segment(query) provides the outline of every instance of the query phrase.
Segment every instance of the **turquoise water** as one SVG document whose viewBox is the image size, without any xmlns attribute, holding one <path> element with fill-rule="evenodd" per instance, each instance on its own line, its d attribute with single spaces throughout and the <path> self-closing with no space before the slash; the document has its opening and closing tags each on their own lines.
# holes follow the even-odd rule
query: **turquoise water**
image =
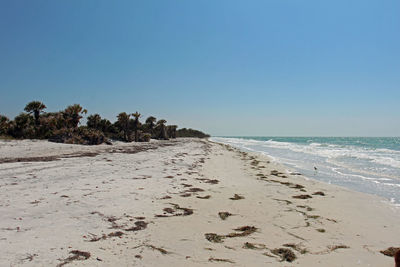
<svg viewBox="0 0 400 267">
<path fill-rule="evenodd" d="M 400 204 L 400 137 L 212 137 L 211 140 L 228 144 L 239 148 L 243 150 L 259 152 L 265 154 L 295 170 L 300 172 L 306 176 L 322 181 L 343 186 L 358 191 L 377 195 L 386 198 L 393 203 Z M 317 171 L 313 168 L 316 167 Z"/>
</svg>

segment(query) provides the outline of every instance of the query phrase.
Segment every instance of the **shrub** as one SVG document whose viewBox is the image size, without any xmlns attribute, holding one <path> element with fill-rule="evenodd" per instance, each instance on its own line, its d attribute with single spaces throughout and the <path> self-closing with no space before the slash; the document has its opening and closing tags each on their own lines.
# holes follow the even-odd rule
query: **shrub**
<svg viewBox="0 0 400 267">
<path fill-rule="evenodd" d="M 211 136 L 200 131 L 192 129 L 183 128 L 176 131 L 176 137 L 189 137 L 206 138 Z"/>
<path fill-rule="evenodd" d="M 143 133 L 143 131 L 140 135 L 139 141 L 142 142 L 149 142 L 151 138 L 151 134 L 149 133 Z"/>
</svg>

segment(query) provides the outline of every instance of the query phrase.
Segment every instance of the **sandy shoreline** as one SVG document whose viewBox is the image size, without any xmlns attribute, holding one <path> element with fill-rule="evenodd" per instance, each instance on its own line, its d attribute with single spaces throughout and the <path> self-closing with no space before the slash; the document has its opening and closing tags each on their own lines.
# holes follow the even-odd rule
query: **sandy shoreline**
<svg viewBox="0 0 400 267">
<path fill-rule="evenodd" d="M 226 146 L 202 140 L 182 139 L 177 141 L 155 142 L 148 144 L 118 144 L 111 146 L 104 145 L 92 147 L 58 144 L 42 141 L 0 141 L 0 266 L 129 266 L 200 266 L 205 265 L 266 266 L 393 266 L 393 259 L 378 252 L 392 246 L 400 246 L 399 210 L 377 197 L 355 192 L 309 179 L 300 175 L 287 173 L 285 167 L 271 162 L 264 156 L 241 152 Z M 286 258 L 297 257 L 292 262 L 282 261 L 279 252 L 286 253 Z M 230 216 L 222 220 L 218 213 Z"/>
</svg>

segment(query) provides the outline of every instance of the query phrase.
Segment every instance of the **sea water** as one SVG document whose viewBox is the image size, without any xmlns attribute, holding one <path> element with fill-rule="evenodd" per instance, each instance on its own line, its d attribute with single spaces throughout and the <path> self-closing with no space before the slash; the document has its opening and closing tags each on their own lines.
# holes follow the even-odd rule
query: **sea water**
<svg viewBox="0 0 400 267">
<path fill-rule="evenodd" d="M 250 151 L 259 152 L 271 157 L 275 161 L 283 163 L 291 169 L 299 172 L 308 177 L 325 182 L 343 186 L 358 191 L 377 195 L 386 198 L 391 202 L 398 205 L 400 204 L 400 138 L 398 137 L 323 137 L 211 137 L 212 141 L 228 144 L 246 151 Z"/>
</svg>

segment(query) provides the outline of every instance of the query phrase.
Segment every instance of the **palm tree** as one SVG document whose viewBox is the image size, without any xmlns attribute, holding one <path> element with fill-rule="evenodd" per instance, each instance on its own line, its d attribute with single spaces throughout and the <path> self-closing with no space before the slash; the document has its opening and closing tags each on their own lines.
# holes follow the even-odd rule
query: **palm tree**
<svg viewBox="0 0 400 267">
<path fill-rule="evenodd" d="M 39 125 L 39 118 L 40 114 L 46 107 L 42 102 L 38 101 L 32 101 L 25 106 L 24 110 L 29 113 L 34 115 L 35 123 L 36 126 Z"/>
<path fill-rule="evenodd" d="M 167 127 L 167 131 L 168 137 L 172 138 L 176 138 L 176 130 L 178 126 L 176 125 L 168 125 Z"/>
<path fill-rule="evenodd" d="M 63 113 L 64 118 L 69 126 L 72 128 L 77 128 L 81 118 L 82 118 L 81 114 L 82 115 L 87 113 L 87 110 L 82 108 L 79 104 L 73 104 L 75 105 L 71 105 L 66 108 Z"/>
<path fill-rule="evenodd" d="M 147 118 L 145 122 L 146 128 L 153 138 L 154 133 L 154 129 L 156 120 L 156 118 L 152 116 L 151 116 Z"/>
<path fill-rule="evenodd" d="M 12 125 L 11 131 L 11 135 L 18 138 L 30 138 L 34 137 L 34 133 L 35 133 L 33 117 L 31 115 L 24 113 L 20 113 L 19 115 L 15 117 L 13 122 Z"/>
<path fill-rule="evenodd" d="M 117 117 L 117 119 L 116 126 L 123 132 L 124 138 L 125 141 L 129 141 L 129 127 L 130 115 L 125 112 L 121 112 Z"/>
<path fill-rule="evenodd" d="M 166 127 L 165 125 L 167 121 L 163 119 L 162 119 L 157 122 L 157 128 L 159 128 L 159 133 L 158 137 L 159 139 L 168 140 L 168 136 L 166 131 Z"/>
<path fill-rule="evenodd" d="M 100 130 L 101 118 L 102 117 L 98 114 L 96 114 L 88 116 L 87 121 L 87 125 L 90 129 L 91 128 L 95 129 Z"/>
<path fill-rule="evenodd" d="M 7 134 L 9 127 L 9 120 L 6 116 L 0 115 L 0 135 L 4 135 Z"/>
<path fill-rule="evenodd" d="M 133 129 L 135 133 L 135 142 L 138 142 L 139 141 L 138 132 L 140 125 L 139 119 L 141 115 L 141 114 L 136 111 L 136 112 L 131 115 L 135 117 L 135 118 L 133 122 Z"/>
</svg>

